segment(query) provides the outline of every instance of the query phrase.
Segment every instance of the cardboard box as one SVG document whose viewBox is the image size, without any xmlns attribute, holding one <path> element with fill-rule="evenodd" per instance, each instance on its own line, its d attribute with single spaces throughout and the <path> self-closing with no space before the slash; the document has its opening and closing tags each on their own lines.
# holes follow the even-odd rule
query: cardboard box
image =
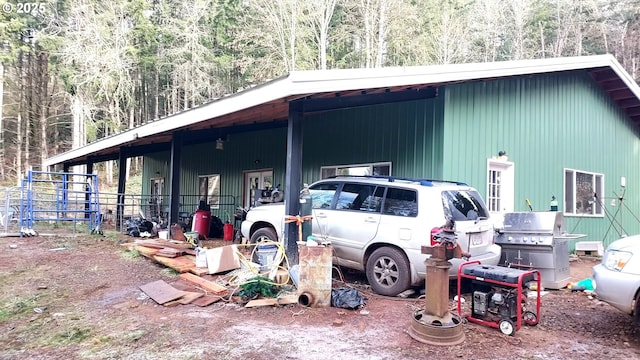
<svg viewBox="0 0 640 360">
<path fill-rule="evenodd" d="M 237 251 L 237 246 L 235 244 L 207 249 L 206 255 L 208 270 L 209 274 L 213 274 L 234 269 L 240 268 L 240 260 Z"/>
</svg>

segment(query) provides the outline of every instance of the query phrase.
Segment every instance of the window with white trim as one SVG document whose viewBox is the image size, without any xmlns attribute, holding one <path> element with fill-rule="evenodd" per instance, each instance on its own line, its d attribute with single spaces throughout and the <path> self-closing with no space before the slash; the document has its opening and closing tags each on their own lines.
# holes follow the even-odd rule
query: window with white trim
<svg viewBox="0 0 640 360">
<path fill-rule="evenodd" d="M 604 191 L 604 175 L 602 174 L 570 169 L 564 169 L 564 176 L 565 191 L 564 204 L 564 215 L 587 216 L 593 216 L 602 217 L 604 209 L 602 204 Z"/>
<path fill-rule="evenodd" d="M 391 176 L 391 162 L 382 162 L 380 163 L 358 164 L 351 165 L 329 166 L 321 167 L 321 179 L 329 178 L 329 177 L 342 175 L 343 176 L 351 175 L 358 176 Z"/>
<path fill-rule="evenodd" d="M 205 201 L 209 205 L 211 209 L 218 209 L 220 201 L 220 174 L 214 174 L 210 175 L 199 176 L 199 201 Z"/>
</svg>

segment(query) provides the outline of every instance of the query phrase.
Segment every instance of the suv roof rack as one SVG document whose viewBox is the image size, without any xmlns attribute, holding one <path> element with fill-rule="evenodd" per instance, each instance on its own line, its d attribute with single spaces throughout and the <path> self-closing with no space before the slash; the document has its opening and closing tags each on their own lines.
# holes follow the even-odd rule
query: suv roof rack
<svg viewBox="0 0 640 360">
<path fill-rule="evenodd" d="M 390 176 L 374 175 L 334 175 L 327 178 L 343 178 L 347 177 L 356 178 L 364 178 L 383 179 L 389 182 L 402 181 L 415 182 L 421 185 L 426 186 L 433 186 L 433 183 L 449 183 L 461 186 L 468 186 L 468 184 L 462 182 L 454 181 L 441 180 L 431 179 L 413 178 L 399 177 Z"/>
</svg>

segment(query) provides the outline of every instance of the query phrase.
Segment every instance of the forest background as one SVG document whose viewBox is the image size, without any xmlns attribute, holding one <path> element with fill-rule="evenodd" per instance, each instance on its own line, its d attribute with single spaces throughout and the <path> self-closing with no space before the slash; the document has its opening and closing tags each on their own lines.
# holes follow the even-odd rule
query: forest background
<svg viewBox="0 0 640 360">
<path fill-rule="evenodd" d="M 191 0 L 46 0 L 34 2 L 0 0 L 0 184 L 14 184 L 27 169 L 42 170 L 42 161 L 50 156 L 208 102 L 296 70 L 401 66 L 498 61 L 612 53 L 637 82 L 640 75 L 640 0 Z M 95 165 L 105 174 L 106 183 L 111 183 L 117 170 L 111 161 Z M 128 163 L 127 173 L 137 174 L 141 167 L 139 158 Z"/>
</svg>

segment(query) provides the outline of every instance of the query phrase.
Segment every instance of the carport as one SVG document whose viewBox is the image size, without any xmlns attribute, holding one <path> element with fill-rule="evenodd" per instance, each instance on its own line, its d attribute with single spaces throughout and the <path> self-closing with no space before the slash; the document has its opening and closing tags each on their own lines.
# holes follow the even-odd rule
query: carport
<svg viewBox="0 0 640 360">
<path fill-rule="evenodd" d="M 121 169 L 125 167 L 127 158 L 164 150 L 170 150 L 169 175 L 169 222 L 177 222 L 179 213 L 180 163 L 183 143 L 213 142 L 234 133 L 287 126 L 286 174 L 284 191 L 286 199 L 297 199 L 301 188 L 302 176 L 302 132 L 305 116 L 333 110 L 446 96 L 445 85 L 473 81 L 486 81 L 508 77 L 579 70 L 587 70 L 593 78 L 636 123 L 640 122 L 640 102 L 634 90 L 638 87 L 611 55 L 597 56 L 487 63 L 413 67 L 293 72 L 285 76 L 213 101 L 207 104 L 171 115 L 47 159 L 45 165 L 60 167 L 66 172 L 74 165 L 87 165 L 87 173 L 93 173 L 93 164 L 104 161 L 117 160 Z M 298 230 L 295 223 L 290 223 L 285 230 L 285 245 L 291 263 L 298 263 L 296 239 Z M 294 215 L 299 213 L 299 201 L 286 201 L 286 213 Z M 125 173 L 120 171 L 118 181 L 118 194 L 125 194 Z M 122 207 L 118 205 L 117 216 L 122 216 Z"/>
</svg>

